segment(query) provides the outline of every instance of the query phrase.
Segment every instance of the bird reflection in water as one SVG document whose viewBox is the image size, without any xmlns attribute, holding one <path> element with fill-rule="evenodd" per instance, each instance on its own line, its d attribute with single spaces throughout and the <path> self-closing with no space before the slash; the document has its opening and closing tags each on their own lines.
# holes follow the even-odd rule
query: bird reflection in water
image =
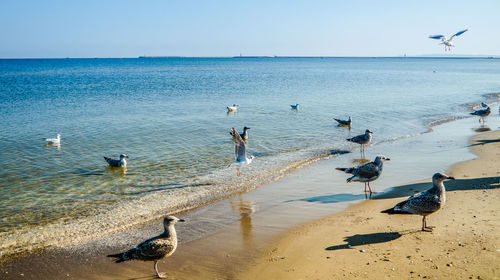
<svg viewBox="0 0 500 280">
<path fill-rule="evenodd" d="M 244 201 L 242 195 L 238 195 L 238 200 L 231 201 L 231 206 L 234 212 L 239 213 L 240 217 L 239 221 L 240 221 L 241 232 L 242 234 L 244 244 L 249 244 L 252 240 L 252 220 L 251 215 L 256 211 L 257 207 L 255 203 L 248 201 Z"/>
</svg>

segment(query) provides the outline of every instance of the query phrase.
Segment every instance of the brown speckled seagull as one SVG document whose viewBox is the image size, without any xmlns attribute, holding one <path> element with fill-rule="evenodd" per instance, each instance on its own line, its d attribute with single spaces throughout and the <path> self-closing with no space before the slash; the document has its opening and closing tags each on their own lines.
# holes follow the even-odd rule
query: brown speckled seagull
<svg viewBox="0 0 500 280">
<path fill-rule="evenodd" d="M 165 278 L 165 274 L 159 273 L 157 267 L 158 261 L 173 254 L 177 247 L 177 234 L 174 226 L 176 222 L 183 222 L 185 221 L 174 216 L 166 216 L 163 222 L 165 231 L 160 235 L 147 240 L 143 242 L 136 247 L 124 252 L 116 254 L 108 255 L 108 257 L 118 258 L 114 261 L 118 263 L 131 260 L 154 261 L 154 268 L 158 278 Z"/>
<path fill-rule="evenodd" d="M 382 155 L 380 155 L 375 158 L 375 160 L 373 161 L 357 167 L 345 168 L 335 168 L 343 172 L 354 175 L 347 179 L 347 183 L 352 181 L 356 181 L 365 183 L 365 188 L 364 192 L 367 192 L 367 185 L 370 194 L 374 193 L 371 188 L 369 183 L 377 179 L 381 175 L 383 166 L 383 161 L 389 161 L 390 159 Z"/>
<path fill-rule="evenodd" d="M 456 179 L 441 173 L 435 173 L 432 178 L 433 183 L 433 187 L 424 192 L 418 193 L 397 204 L 392 208 L 382 211 L 382 213 L 393 214 L 414 214 L 423 216 L 422 223 L 422 231 L 432 231 L 433 226 L 427 226 L 425 217 L 439 210 L 445 203 L 446 199 L 443 181 L 448 179 L 451 180 Z"/>
</svg>

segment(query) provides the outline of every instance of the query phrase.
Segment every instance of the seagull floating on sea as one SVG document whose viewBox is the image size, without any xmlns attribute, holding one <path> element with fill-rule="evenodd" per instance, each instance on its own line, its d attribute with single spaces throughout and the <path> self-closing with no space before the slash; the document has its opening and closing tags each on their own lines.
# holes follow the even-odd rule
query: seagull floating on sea
<svg viewBox="0 0 500 280">
<path fill-rule="evenodd" d="M 352 119 L 350 115 L 348 118 L 348 120 L 343 120 L 334 118 L 339 124 L 340 125 L 347 126 L 351 126 L 352 124 Z"/>
<path fill-rule="evenodd" d="M 47 141 L 49 145 L 50 144 L 59 145 L 61 142 L 61 134 L 57 134 L 57 137 L 55 138 L 45 138 L 45 141 Z"/>
<path fill-rule="evenodd" d="M 115 262 L 119 263 L 130 260 L 154 261 L 154 268 L 158 278 L 165 278 L 165 274 L 158 272 L 157 265 L 159 260 L 168 257 L 174 253 L 177 247 L 177 234 L 174 226 L 176 222 L 183 222 L 185 221 L 174 216 L 166 216 L 163 221 L 164 227 L 164 232 L 157 236 L 143 242 L 136 247 L 121 253 L 108 255 L 108 257 L 116 258 Z"/>
<path fill-rule="evenodd" d="M 112 167 L 121 167 L 126 168 L 127 166 L 126 158 L 130 158 L 125 154 L 121 154 L 119 160 L 115 159 L 112 159 L 104 156 L 105 161 Z"/>
<path fill-rule="evenodd" d="M 364 149 L 365 145 L 370 143 L 372 138 L 372 132 L 368 129 L 366 129 L 364 134 L 358 135 L 354 137 L 346 139 L 348 141 L 360 144 L 361 146 L 360 152 L 362 157 L 364 156 Z"/>
<path fill-rule="evenodd" d="M 441 173 L 435 173 L 432 178 L 433 184 L 432 188 L 424 192 L 416 194 L 397 204 L 392 208 L 380 212 L 382 213 L 393 214 L 414 214 L 423 216 L 422 223 L 422 231 L 432 231 L 433 226 L 427 226 L 425 217 L 439 210 L 446 203 L 445 188 L 443 181 L 446 179 L 452 180 L 456 179 Z"/>
<path fill-rule="evenodd" d="M 291 109 L 295 109 L 295 110 L 299 109 L 299 104 L 294 104 L 296 105 L 290 105 L 291 107 Z"/>
<path fill-rule="evenodd" d="M 389 161 L 390 159 L 382 155 L 380 155 L 375 158 L 375 160 L 373 161 L 357 167 L 345 168 L 335 168 L 343 172 L 354 175 L 347 179 L 347 183 L 354 181 L 361 182 L 365 183 L 365 187 L 364 192 L 367 193 L 367 185 L 369 190 L 370 194 L 375 193 L 371 190 L 370 183 L 375 180 L 378 179 L 382 172 L 383 164 L 385 160 Z"/>
<path fill-rule="evenodd" d="M 454 47 L 454 44 L 452 43 L 452 39 L 455 37 L 459 36 L 467 31 L 469 30 L 467 29 L 460 31 L 451 36 L 448 40 L 445 35 L 432 35 L 428 38 L 435 39 L 443 41 L 439 44 L 443 44 L 445 48 L 445 51 L 451 51 L 451 47 Z"/>
<path fill-rule="evenodd" d="M 484 118 L 490 115 L 491 113 L 491 109 L 487 104 L 483 103 L 482 102 L 482 107 L 486 107 L 486 109 L 481 109 L 473 112 L 469 114 L 474 115 L 481 117 L 479 118 L 479 122 L 481 122 L 481 120 L 484 124 L 485 120 Z"/>
<path fill-rule="evenodd" d="M 237 170 L 237 176 L 241 176 L 241 168 L 245 165 L 249 165 L 255 157 L 252 155 L 249 157 L 247 157 L 246 150 L 246 145 L 241 136 L 234 128 L 231 128 L 230 133 L 232 137 L 234 143 L 235 151 L 235 163 L 238 165 Z"/>
<path fill-rule="evenodd" d="M 231 106 L 232 105 L 228 106 L 227 107 L 228 112 L 236 112 L 239 106 L 240 105 L 234 104 Z"/>
</svg>

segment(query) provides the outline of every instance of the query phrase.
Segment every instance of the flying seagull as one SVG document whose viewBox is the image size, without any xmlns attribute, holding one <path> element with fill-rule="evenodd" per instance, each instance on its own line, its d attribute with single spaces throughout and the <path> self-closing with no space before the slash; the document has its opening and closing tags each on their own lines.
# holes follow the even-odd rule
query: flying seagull
<svg viewBox="0 0 500 280">
<path fill-rule="evenodd" d="M 452 43 L 452 39 L 457 36 L 459 36 L 467 31 L 469 30 L 467 29 L 460 31 L 451 36 L 448 40 L 445 35 L 432 35 L 428 37 L 432 39 L 440 40 L 443 41 L 439 44 L 443 44 L 445 48 L 445 51 L 451 51 L 451 47 L 454 47 L 454 44 Z"/>
<path fill-rule="evenodd" d="M 249 157 L 247 157 L 246 150 L 246 145 L 241 136 L 234 128 L 231 128 L 230 133 L 232 137 L 234 143 L 235 151 L 235 162 L 238 166 L 237 171 L 237 176 L 240 176 L 241 174 L 240 170 L 242 166 L 250 164 L 251 162 L 255 157 L 252 155 Z"/>
<path fill-rule="evenodd" d="M 251 128 L 249 127 L 244 126 L 243 130 L 245 131 L 242 133 L 240 133 L 241 138 L 246 141 L 247 139 L 248 141 L 248 130 Z M 231 135 L 231 132 L 230 133 Z"/>
<path fill-rule="evenodd" d="M 50 144 L 59 145 L 61 142 L 61 134 L 57 134 L 57 137 L 55 138 L 45 138 L 45 141 L 47 141 L 49 145 Z"/>
<path fill-rule="evenodd" d="M 364 147 L 365 145 L 370 143 L 372 138 L 372 132 L 368 129 L 366 129 L 364 134 L 358 135 L 354 137 L 346 139 L 348 141 L 360 144 L 361 146 L 360 152 L 362 157 L 364 156 Z"/>
<path fill-rule="evenodd" d="M 479 119 L 480 124 L 482 120 L 483 124 L 485 121 L 485 119 L 484 118 L 490 115 L 491 111 L 491 109 L 487 104 L 483 103 L 482 102 L 482 107 L 486 107 L 486 109 L 481 109 L 473 112 L 469 114 L 474 115 L 481 117 Z"/>
<path fill-rule="evenodd" d="M 414 214 L 423 216 L 422 223 L 422 231 L 432 231 L 433 226 L 427 226 L 425 217 L 439 210 L 444 205 L 446 200 L 445 191 L 445 187 L 443 183 L 444 180 L 452 180 L 456 179 L 441 173 L 435 173 L 432 178 L 433 187 L 426 191 L 421 193 L 418 193 L 399 203 L 392 208 L 380 212 L 382 213 L 393 214 Z"/>
<path fill-rule="evenodd" d="M 334 118 L 338 123 L 340 125 L 347 126 L 351 126 L 352 124 L 352 119 L 350 115 L 348 118 L 348 120 L 343 120 L 335 118 Z"/>
<path fill-rule="evenodd" d="M 367 185 L 369 190 L 370 194 L 374 193 L 371 188 L 369 183 L 379 178 L 382 172 L 383 164 L 385 160 L 389 161 L 390 159 L 382 155 L 380 155 L 375 158 L 375 160 L 373 161 L 357 167 L 345 168 L 335 168 L 343 172 L 354 175 L 346 180 L 348 183 L 352 181 L 362 182 L 365 183 L 365 188 L 364 192 L 367 192 Z"/>
<path fill-rule="evenodd" d="M 164 227 L 164 232 L 157 236 L 143 242 L 136 247 L 121 253 L 108 255 L 108 257 L 116 258 L 115 262 L 119 263 L 130 260 L 154 261 L 154 268 L 158 278 L 166 278 L 164 273 L 159 273 L 157 267 L 158 261 L 173 254 L 177 247 L 177 234 L 174 226 L 176 222 L 183 222 L 185 221 L 174 216 L 166 216 L 163 221 Z"/>
<path fill-rule="evenodd" d="M 127 166 L 126 158 L 130 158 L 125 154 L 121 154 L 119 160 L 115 159 L 112 159 L 104 156 L 105 161 L 112 167 L 121 167 L 126 168 Z"/>
</svg>

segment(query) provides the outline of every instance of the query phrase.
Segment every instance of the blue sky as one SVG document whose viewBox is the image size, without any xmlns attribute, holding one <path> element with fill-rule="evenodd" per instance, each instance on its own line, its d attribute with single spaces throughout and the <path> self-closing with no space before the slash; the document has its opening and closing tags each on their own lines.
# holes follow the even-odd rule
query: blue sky
<svg viewBox="0 0 500 280">
<path fill-rule="evenodd" d="M 196 0 L 130 1 L 55 1 L 1 0 L 0 5 L 0 58 L 25 57 L 136 57 L 142 55 L 191 56 L 275 55 L 286 56 L 386 56 L 432 54 L 444 54 L 444 48 L 436 41 L 426 38 L 431 34 L 450 35 L 464 28 L 470 28 L 469 32 L 455 39 L 454 54 L 500 54 L 500 0 L 459 1 L 350 1 L 322 0 L 298 1 L 290 0 L 264 1 Z"/>
</svg>

